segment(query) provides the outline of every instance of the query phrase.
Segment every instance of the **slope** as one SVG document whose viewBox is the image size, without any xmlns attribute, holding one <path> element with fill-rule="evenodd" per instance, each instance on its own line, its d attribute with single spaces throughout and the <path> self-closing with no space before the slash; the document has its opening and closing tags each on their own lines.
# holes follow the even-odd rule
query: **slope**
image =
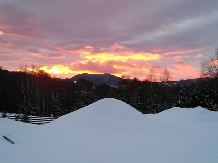
<svg viewBox="0 0 218 163">
<path fill-rule="evenodd" d="M 52 123 L 41 126 L 34 125 L 11 121 L 6 119 L 0 119 L 0 134 L 7 136 L 13 140 L 16 144 L 11 144 L 0 137 L 0 153 L 1 163 L 12 163 L 16 162 L 29 163 L 47 162 L 54 163 L 68 163 L 72 162 L 83 163 L 98 163 L 102 162 L 107 163 L 122 163 L 120 162 L 130 163 L 134 162 L 141 163 L 147 162 L 158 163 L 164 162 L 171 163 L 200 163 L 206 162 L 215 163 L 218 159 L 218 145 L 217 141 L 218 131 L 218 113 L 212 112 L 200 108 L 187 110 L 176 108 L 171 109 L 156 115 L 144 115 L 138 112 L 133 108 L 123 102 L 113 99 L 104 99 L 81 109 L 77 111 L 61 117 Z M 184 122 L 187 116 L 188 121 Z"/>
</svg>

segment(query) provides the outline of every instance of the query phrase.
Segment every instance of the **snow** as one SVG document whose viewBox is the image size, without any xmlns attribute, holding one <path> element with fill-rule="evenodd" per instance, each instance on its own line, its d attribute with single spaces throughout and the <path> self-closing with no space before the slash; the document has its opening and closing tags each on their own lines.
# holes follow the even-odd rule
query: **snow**
<svg viewBox="0 0 218 163">
<path fill-rule="evenodd" d="M 218 157 L 218 112 L 212 112 L 200 107 L 192 109 L 173 108 L 157 114 L 144 115 L 128 105 L 118 100 L 112 99 L 104 99 L 67 115 L 63 116 L 48 124 L 42 125 L 33 125 L 2 118 L 0 118 L 0 163 L 13 163 L 17 162 L 28 163 L 37 163 L 41 162 L 52 163 L 110 163 L 143 163 L 147 162 L 152 163 L 217 163 Z M 15 142 L 15 144 L 11 144 L 3 138 L 4 135 Z"/>
</svg>

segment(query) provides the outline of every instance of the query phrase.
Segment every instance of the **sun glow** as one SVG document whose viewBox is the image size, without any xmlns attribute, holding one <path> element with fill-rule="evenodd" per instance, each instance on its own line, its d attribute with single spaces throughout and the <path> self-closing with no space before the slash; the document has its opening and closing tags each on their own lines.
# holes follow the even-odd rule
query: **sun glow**
<svg viewBox="0 0 218 163">
<path fill-rule="evenodd" d="M 38 73 L 38 70 L 34 68 L 28 67 L 25 69 L 30 72 Z"/>
<path fill-rule="evenodd" d="M 44 66 L 39 68 L 39 70 L 42 70 L 49 74 L 57 74 L 55 75 L 60 74 L 74 74 L 74 71 L 72 70 L 67 66 L 57 65 L 52 65 L 54 66 L 49 67 L 51 66 Z"/>
<path fill-rule="evenodd" d="M 42 66 L 39 68 L 34 67 L 36 66 L 26 66 L 18 70 L 15 71 L 20 72 L 27 72 L 33 74 L 39 74 L 43 72 L 47 73 L 48 74 L 52 77 L 63 78 L 61 79 L 70 78 L 75 75 L 84 73 L 93 74 L 99 73 L 101 72 L 97 72 L 86 70 L 72 70 L 70 67 L 61 65 L 53 65 L 51 66 Z"/>
<path fill-rule="evenodd" d="M 2 31 L 0 31 L 0 36 L 4 34 L 4 32 Z"/>
<path fill-rule="evenodd" d="M 94 61 L 98 61 L 102 63 L 108 61 L 114 60 L 126 62 L 128 60 L 144 61 L 155 60 L 159 60 L 160 58 L 159 54 L 145 53 L 143 52 L 139 53 L 127 52 L 118 53 L 112 52 L 114 53 L 107 52 L 103 52 L 101 53 L 92 54 L 86 55 L 88 54 L 83 55 L 82 57 L 88 60 Z"/>
</svg>

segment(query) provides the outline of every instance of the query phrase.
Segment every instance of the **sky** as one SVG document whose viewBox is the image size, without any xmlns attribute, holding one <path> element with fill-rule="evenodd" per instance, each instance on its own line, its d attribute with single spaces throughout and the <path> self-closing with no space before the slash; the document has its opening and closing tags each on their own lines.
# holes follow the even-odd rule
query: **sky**
<svg viewBox="0 0 218 163">
<path fill-rule="evenodd" d="M 142 80 L 147 78 L 152 68 L 157 80 L 165 67 L 169 71 L 172 80 L 176 80 L 192 78 L 198 78 L 200 74 L 201 61 L 214 55 L 218 42 L 218 0 L 114 0 L 63 0 L 59 1 L 41 0 L 0 0 L 0 65 L 11 71 L 19 70 L 24 65 L 33 65 L 44 70 L 53 76 L 68 77 L 83 73 L 109 73 L 117 76 L 128 75 L 131 77 L 136 77 Z"/>
</svg>

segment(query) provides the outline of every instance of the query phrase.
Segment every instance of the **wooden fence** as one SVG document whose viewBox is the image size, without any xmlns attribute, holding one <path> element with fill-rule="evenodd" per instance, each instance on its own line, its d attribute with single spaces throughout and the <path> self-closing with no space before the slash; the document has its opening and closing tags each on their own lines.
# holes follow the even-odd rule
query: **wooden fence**
<svg viewBox="0 0 218 163">
<path fill-rule="evenodd" d="M 12 114 L 14 115 L 8 115 L 4 118 L 15 120 L 18 121 L 22 121 L 28 123 L 34 124 L 41 125 L 48 123 L 49 123 L 55 119 L 57 118 L 53 117 L 52 113 L 51 116 L 52 117 L 47 117 L 33 116 L 31 115 L 24 118 L 24 116 L 22 115 L 16 115 Z M 0 117 L 1 118 L 3 118 L 1 114 Z"/>
</svg>

